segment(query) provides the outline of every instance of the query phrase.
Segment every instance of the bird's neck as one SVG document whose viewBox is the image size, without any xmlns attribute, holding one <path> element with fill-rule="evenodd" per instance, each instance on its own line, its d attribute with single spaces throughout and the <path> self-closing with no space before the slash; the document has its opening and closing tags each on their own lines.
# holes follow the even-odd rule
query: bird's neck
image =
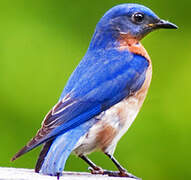
<svg viewBox="0 0 191 180">
<path fill-rule="evenodd" d="M 136 38 L 128 34 L 120 34 L 116 32 L 96 30 L 93 37 L 89 47 L 89 50 L 106 50 L 114 48 L 120 51 L 128 51 L 134 54 L 136 54 L 144 57 L 150 62 L 151 62 L 150 58 L 147 52 L 140 42 L 138 41 L 142 38 Z"/>
<path fill-rule="evenodd" d="M 121 51 L 125 51 L 126 50 L 130 52 L 144 57 L 150 62 L 151 62 L 151 60 L 146 50 L 139 41 L 141 39 L 137 38 L 136 38 L 128 34 L 120 34 L 119 38 L 118 39 L 119 43 L 119 47 L 117 48 Z"/>
<path fill-rule="evenodd" d="M 119 42 L 117 40 L 117 34 L 114 32 L 107 30 L 96 29 L 96 30 L 91 41 L 89 48 L 89 50 L 107 49 L 113 48 L 119 45 Z"/>
</svg>

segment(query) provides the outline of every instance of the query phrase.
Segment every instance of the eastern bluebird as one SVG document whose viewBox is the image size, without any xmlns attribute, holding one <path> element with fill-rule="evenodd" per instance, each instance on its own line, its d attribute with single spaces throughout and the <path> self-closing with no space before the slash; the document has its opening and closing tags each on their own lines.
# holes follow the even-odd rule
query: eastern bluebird
<svg viewBox="0 0 191 180">
<path fill-rule="evenodd" d="M 144 48 L 139 41 L 150 32 L 156 29 L 164 28 L 175 29 L 177 26 L 169 22 L 160 19 L 156 14 L 146 7 L 138 4 L 121 4 L 110 9 L 101 19 L 97 25 L 92 39 L 88 49 L 85 55 L 69 79 L 65 87 L 57 104 L 52 108 L 43 121 L 41 129 L 37 132 L 36 136 L 11 159 L 13 160 L 43 143 L 44 145 L 37 161 L 35 171 L 48 175 L 53 175 L 59 177 L 62 173 L 68 156 L 73 152 L 91 166 L 91 173 L 100 174 L 106 174 L 110 176 L 118 176 L 135 177 L 126 171 L 113 156 L 117 144 L 119 140 L 129 128 L 137 115 L 144 101 L 151 81 L 152 71 L 151 59 Z M 107 155 L 118 168 L 119 172 L 115 172 L 104 170 L 94 164 L 86 155 L 96 150 L 100 150 Z"/>
</svg>

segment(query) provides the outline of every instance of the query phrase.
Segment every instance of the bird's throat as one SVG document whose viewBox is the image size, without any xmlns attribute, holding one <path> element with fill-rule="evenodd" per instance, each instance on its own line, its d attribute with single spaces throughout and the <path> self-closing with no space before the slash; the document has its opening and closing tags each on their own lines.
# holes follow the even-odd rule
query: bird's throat
<svg viewBox="0 0 191 180">
<path fill-rule="evenodd" d="M 118 40 L 119 42 L 119 50 L 122 51 L 127 50 L 131 52 L 132 53 L 143 56 L 144 57 L 150 62 L 151 61 L 149 56 L 146 50 L 139 41 L 139 39 L 131 36 L 132 35 L 126 34 L 121 34 Z"/>
</svg>

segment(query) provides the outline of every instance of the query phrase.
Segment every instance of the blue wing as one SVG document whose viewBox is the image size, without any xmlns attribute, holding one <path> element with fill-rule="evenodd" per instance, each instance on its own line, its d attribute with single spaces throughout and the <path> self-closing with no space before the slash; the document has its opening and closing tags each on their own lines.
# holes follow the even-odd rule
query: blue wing
<svg viewBox="0 0 191 180">
<path fill-rule="evenodd" d="M 42 127 L 37 134 L 16 156 L 16 158 L 21 155 L 46 141 L 51 139 L 59 135 L 64 133 L 70 129 L 74 128 L 87 121 L 93 117 L 101 113 L 120 101 L 124 98 L 129 96 L 135 92 L 140 89 L 145 79 L 146 70 L 147 70 L 149 63 L 144 57 L 130 53 L 126 51 L 120 51 L 113 49 L 113 50 L 95 52 L 88 52 L 71 76 L 64 90 L 58 103 L 54 107 L 48 114 L 43 122 Z"/>
</svg>

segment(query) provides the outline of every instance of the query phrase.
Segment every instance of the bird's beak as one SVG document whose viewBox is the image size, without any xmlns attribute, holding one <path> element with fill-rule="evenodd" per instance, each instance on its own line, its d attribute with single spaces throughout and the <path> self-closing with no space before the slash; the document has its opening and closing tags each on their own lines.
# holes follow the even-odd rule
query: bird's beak
<svg viewBox="0 0 191 180">
<path fill-rule="evenodd" d="M 174 29 L 177 29 L 178 27 L 174 24 L 170 22 L 164 20 L 160 20 L 159 22 L 154 25 L 158 28 Z"/>
<path fill-rule="evenodd" d="M 170 22 L 163 20 L 162 20 L 158 21 L 159 22 L 152 24 L 150 24 L 148 25 L 154 29 L 162 29 L 160 28 L 167 29 L 177 29 L 178 27 L 174 24 Z"/>
</svg>

